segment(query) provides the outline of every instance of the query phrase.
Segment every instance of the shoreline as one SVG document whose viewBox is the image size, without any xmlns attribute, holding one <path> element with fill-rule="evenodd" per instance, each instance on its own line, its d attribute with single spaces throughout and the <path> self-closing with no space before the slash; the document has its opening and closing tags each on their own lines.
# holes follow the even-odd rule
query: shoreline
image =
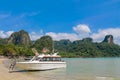
<svg viewBox="0 0 120 80">
<path fill-rule="evenodd" d="M 61 77 L 61 79 L 59 76 L 54 78 L 55 77 L 49 77 L 49 73 L 48 72 L 48 76 L 43 75 L 39 75 L 35 76 L 37 75 L 32 75 L 31 72 L 27 71 L 20 70 L 16 69 L 11 73 L 9 73 L 8 67 L 10 66 L 7 66 L 11 63 L 10 62 L 9 63 L 10 59 L 4 58 L 0 58 L 0 76 L 1 74 L 0 80 L 57 80 L 57 78 L 60 78 L 58 80 L 62 80 L 60 79 L 67 80 L 120 80 L 120 78 L 116 77 L 106 76 L 92 76 L 92 77 L 88 75 L 89 76 L 84 75 L 86 76 L 83 75 L 82 77 L 82 75 L 78 77 L 77 75 L 77 77 L 71 76 L 73 77 L 69 76 L 69 75 L 64 78 Z M 73 78 L 73 79 L 70 78 L 74 77 Z M 35 73 L 37 74 L 36 71 Z"/>
<path fill-rule="evenodd" d="M 16 70 L 10 73 L 8 69 L 8 64 L 7 67 L 5 63 L 4 65 L 4 61 L 6 60 L 10 60 L 6 58 L 4 59 L 5 58 L 0 58 L 0 77 L 1 75 L 0 80 L 38 80 L 38 78 L 33 77 L 27 73 L 26 72 L 18 71 Z M 39 80 L 41 79 L 42 80 L 46 80 L 46 79 L 42 77 L 43 78 L 39 78 Z"/>
</svg>

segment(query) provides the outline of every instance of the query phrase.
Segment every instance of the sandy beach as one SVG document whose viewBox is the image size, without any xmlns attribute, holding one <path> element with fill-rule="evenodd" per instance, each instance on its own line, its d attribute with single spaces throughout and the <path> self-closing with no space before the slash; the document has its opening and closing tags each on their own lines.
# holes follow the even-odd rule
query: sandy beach
<svg viewBox="0 0 120 80">
<path fill-rule="evenodd" d="M 39 78 L 36 78 L 32 76 L 29 76 L 31 75 L 24 73 L 26 72 L 20 72 L 15 70 L 14 72 L 10 73 L 9 72 L 8 67 L 7 67 L 9 64 L 6 66 L 7 65 L 3 62 L 8 59 L 0 59 L 0 80 L 39 80 L 37 79 Z M 40 78 L 39 79 L 40 80 L 45 80 L 47 79 Z"/>
</svg>

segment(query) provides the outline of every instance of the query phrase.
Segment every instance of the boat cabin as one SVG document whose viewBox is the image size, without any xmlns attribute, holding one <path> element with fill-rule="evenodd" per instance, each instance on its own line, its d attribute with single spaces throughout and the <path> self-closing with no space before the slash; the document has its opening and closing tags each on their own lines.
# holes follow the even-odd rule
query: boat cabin
<svg viewBox="0 0 120 80">
<path fill-rule="evenodd" d="M 61 61 L 61 57 L 59 56 L 44 56 L 44 57 L 39 60 L 41 61 Z"/>
<path fill-rule="evenodd" d="M 41 55 L 37 57 L 35 57 L 31 60 L 34 61 L 61 61 L 61 56 L 57 55 L 56 56 L 52 55 L 45 55 L 41 56 Z"/>
</svg>

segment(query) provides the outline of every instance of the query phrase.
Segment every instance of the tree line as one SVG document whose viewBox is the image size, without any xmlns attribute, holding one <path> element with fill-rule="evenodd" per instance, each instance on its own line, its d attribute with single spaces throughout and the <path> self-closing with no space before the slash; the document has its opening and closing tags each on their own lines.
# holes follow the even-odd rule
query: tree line
<svg viewBox="0 0 120 80">
<path fill-rule="evenodd" d="M 60 56 L 61 55 L 64 57 L 120 57 L 120 46 L 116 44 L 112 43 L 103 42 L 99 43 L 92 42 L 92 38 L 86 38 L 82 40 L 73 41 L 72 43 L 70 40 L 65 40 L 55 41 L 55 49 L 59 51 L 57 52 L 60 52 Z"/>
<path fill-rule="evenodd" d="M 67 39 L 65 39 L 58 41 L 53 41 L 53 39 L 49 36 L 44 36 L 40 38 L 35 41 L 30 41 L 29 39 L 29 35 L 24 35 L 27 33 L 22 30 L 23 31 L 21 31 L 17 33 L 12 34 L 12 36 L 11 37 L 7 39 L 8 38 L 4 39 L 0 38 L 0 55 L 7 56 L 32 56 L 35 54 L 32 52 L 32 48 L 36 48 L 39 53 L 49 54 L 53 53 L 53 48 L 55 52 L 59 52 L 59 56 L 60 55 L 63 57 L 119 57 L 120 55 L 120 46 L 116 44 L 115 45 L 112 40 L 112 43 L 108 43 L 106 37 L 104 41 L 99 43 L 93 42 L 92 38 L 85 38 L 81 40 L 79 40 L 73 41 L 73 42 Z M 107 37 L 109 37 L 108 35 Z M 27 39 L 28 37 L 28 41 Z M 8 42 L 9 40 L 9 44 Z M 26 44 L 27 42 L 27 46 Z"/>
</svg>

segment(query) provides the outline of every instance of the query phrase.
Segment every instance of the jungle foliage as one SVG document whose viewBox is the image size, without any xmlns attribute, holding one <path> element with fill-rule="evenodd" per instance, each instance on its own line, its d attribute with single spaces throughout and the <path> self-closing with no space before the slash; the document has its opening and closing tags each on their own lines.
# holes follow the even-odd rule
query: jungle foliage
<svg viewBox="0 0 120 80">
<path fill-rule="evenodd" d="M 110 43 L 105 42 L 97 43 L 92 42 L 92 39 L 90 38 L 86 38 L 82 40 L 73 41 L 72 43 L 70 40 L 65 40 L 55 41 L 55 49 L 59 51 L 57 52 L 61 52 L 59 54 L 63 56 L 64 57 L 119 57 L 120 55 L 120 46 L 116 44 Z"/>
<path fill-rule="evenodd" d="M 58 41 L 53 41 L 51 37 L 49 36 L 44 36 L 39 39 L 35 41 L 30 41 L 28 33 L 23 30 L 22 31 L 15 33 L 14 33 L 10 36 L 11 37 L 7 39 L 7 38 L 4 39 L 0 38 L 0 55 L 9 56 L 13 55 L 18 56 L 32 56 L 35 54 L 32 52 L 32 48 L 36 48 L 37 49 L 39 53 L 41 53 L 46 50 L 47 51 L 46 54 L 51 54 L 53 52 L 53 48 L 55 52 L 59 52 L 59 54 L 63 57 L 120 57 L 120 46 L 116 44 L 114 44 L 113 39 L 113 37 L 112 36 L 110 40 L 112 41 L 111 43 L 106 40 L 108 40 L 106 37 L 104 41 L 99 43 L 93 42 L 92 38 L 85 38 L 81 40 L 79 40 L 73 41 L 73 42 L 67 39 L 65 39 Z"/>
</svg>

